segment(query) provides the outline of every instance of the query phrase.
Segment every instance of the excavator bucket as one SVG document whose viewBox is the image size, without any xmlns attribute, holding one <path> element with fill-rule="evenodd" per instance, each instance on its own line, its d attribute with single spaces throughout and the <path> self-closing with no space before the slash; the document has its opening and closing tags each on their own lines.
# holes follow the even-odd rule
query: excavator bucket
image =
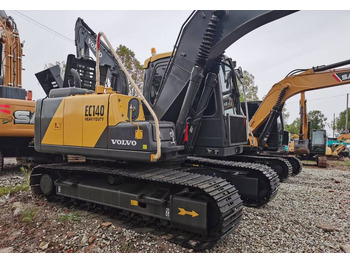
<svg viewBox="0 0 350 262">
<path fill-rule="evenodd" d="M 306 155 L 310 154 L 310 151 L 308 147 L 309 141 L 310 140 L 307 139 L 303 140 L 294 140 L 294 154 L 297 155 Z"/>
<path fill-rule="evenodd" d="M 62 78 L 60 74 L 60 65 L 56 65 L 52 67 L 44 70 L 35 74 L 35 75 L 47 96 L 51 90 L 57 88 L 62 88 L 63 86 L 63 82 Z"/>
</svg>

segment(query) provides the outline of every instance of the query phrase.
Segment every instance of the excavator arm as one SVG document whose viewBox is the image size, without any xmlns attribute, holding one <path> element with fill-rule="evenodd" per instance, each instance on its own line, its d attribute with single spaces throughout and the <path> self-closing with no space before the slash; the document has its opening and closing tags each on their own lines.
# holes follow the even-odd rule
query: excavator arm
<svg viewBox="0 0 350 262">
<path fill-rule="evenodd" d="M 346 133 L 348 134 L 342 134 L 336 139 L 339 140 L 350 140 L 350 133 Z"/>
<path fill-rule="evenodd" d="M 250 127 L 253 134 L 255 134 L 259 127 L 263 124 L 265 124 L 265 128 L 257 139 L 251 138 L 251 144 L 256 145 L 257 144 L 262 147 L 264 146 L 268 138 L 271 127 L 278 116 L 285 102 L 291 97 L 302 92 L 315 90 L 348 84 L 350 83 L 350 68 L 345 68 L 339 69 L 339 67 L 350 64 L 350 60 L 345 61 L 325 66 L 320 66 L 305 70 L 298 70 L 302 73 L 288 76 L 273 86 L 250 121 Z"/>
<path fill-rule="evenodd" d="M 128 84 L 125 75 L 121 69 L 117 61 L 108 47 L 105 43 L 101 41 L 99 57 L 101 65 L 108 65 L 109 68 L 107 76 L 110 81 L 111 87 L 116 91 L 118 91 L 123 94 L 128 94 Z M 96 56 L 96 44 L 97 34 L 85 23 L 83 19 L 78 18 L 76 22 L 75 29 L 75 37 L 76 53 L 78 58 L 83 58 L 90 59 L 90 52 Z"/>
<path fill-rule="evenodd" d="M 307 111 L 307 101 L 305 98 L 305 92 L 301 92 L 300 105 L 300 126 L 299 139 L 306 139 L 308 136 L 309 131 Z"/>
</svg>

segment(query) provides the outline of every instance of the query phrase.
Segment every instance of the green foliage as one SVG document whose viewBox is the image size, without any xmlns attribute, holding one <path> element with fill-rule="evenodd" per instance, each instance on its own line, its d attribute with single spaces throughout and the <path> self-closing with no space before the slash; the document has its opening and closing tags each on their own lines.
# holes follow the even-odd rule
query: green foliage
<svg viewBox="0 0 350 262">
<path fill-rule="evenodd" d="M 340 112 L 339 116 L 335 119 L 335 129 L 339 134 L 343 134 L 345 133 L 346 115 L 346 110 Z M 348 112 L 348 125 L 350 125 L 350 112 Z M 350 128 L 350 127 L 348 127 L 348 131 Z"/>
<path fill-rule="evenodd" d="M 283 107 L 282 109 L 282 113 L 283 121 L 285 124 L 287 122 L 290 114 L 289 113 L 286 108 L 287 107 Z"/>
<path fill-rule="evenodd" d="M 325 127 L 327 118 L 326 118 L 322 112 L 318 110 L 313 110 L 315 111 L 310 111 L 308 114 L 308 120 L 310 123 L 310 131 L 314 129 L 317 130 L 324 129 Z M 299 134 L 300 130 L 300 119 L 298 116 L 292 123 L 288 125 L 288 124 L 285 125 L 285 129 L 292 134 Z"/>
<path fill-rule="evenodd" d="M 258 93 L 258 87 L 254 82 L 254 76 L 247 71 L 245 69 L 243 72 L 244 77 L 243 79 L 244 89 L 245 87 L 247 101 L 254 101 L 259 100 L 257 93 Z M 240 101 L 244 101 L 244 98 L 242 85 L 239 80 L 238 82 L 238 86 L 240 91 Z"/>
<path fill-rule="evenodd" d="M 36 213 L 36 209 L 31 208 L 33 209 L 28 209 L 24 210 L 23 214 L 22 215 L 22 221 L 25 222 L 29 223 L 32 222 L 35 217 Z"/>
<path fill-rule="evenodd" d="M 345 165 L 350 167 L 350 160 L 346 160 L 345 163 Z"/>
<path fill-rule="evenodd" d="M 21 171 L 25 178 L 25 183 L 13 186 L 0 186 L 0 197 L 4 195 L 13 194 L 17 192 L 23 191 L 27 191 L 30 189 L 29 182 L 29 174 L 27 169 L 23 167 L 21 167 Z"/>
<path fill-rule="evenodd" d="M 321 111 L 317 110 L 313 110 L 313 111 L 308 112 L 308 120 L 310 123 L 310 130 L 317 130 L 324 129 L 326 124 L 327 119 Z"/>
<path fill-rule="evenodd" d="M 29 185 L 24 184 L 20 184 L 20 185 L 4 187 L 0 187 L 0 197 L 4 195 L 12 194 L 17 192 L 24 191 L 28 191 L 29 189 Z"/>
<path fill-rule="evenodd" d="M 29 186 L 30 182 L 30 176 L 28 172 L 28 169 L 22 166 L 21 168 L 20 168 L 23 175 L 25 179 L 26 184 Z"/>
<path fill-rule="evenodd" d="M 116 52 L 121 59 L 123 63 L 123 64 L 131 75 L 132 78 L 135 82 L 138 87 L 142 90 L 141 88 L 143 81 L 143 76 L 144 70 L 142 66 L 139 61 L 135 58 L 135 53 L 124 45 L 119 45 L 119 46 L 116 50 Z M 132 89 L 130 95 L 136 95 L 136 91 Z"/>
<path fill-rule="evenodd" d="M 296 118 L 292 123 L 288 125 L 288 124 L 285 125 L 285 129 L 289 132 L 291 133 L 289 134 L 299 134 L 300 130 L 300 118 Z"/>
<path fill-rule="evenodd" d="M 82 218 L 80 214 L 76 212 L 70 212 L 72 213 L 63 214 L 59 217 L 59 221 L 64 222 L 70 221 L 74 222 L 78 222 L 81 221 Z"/>
</svg>

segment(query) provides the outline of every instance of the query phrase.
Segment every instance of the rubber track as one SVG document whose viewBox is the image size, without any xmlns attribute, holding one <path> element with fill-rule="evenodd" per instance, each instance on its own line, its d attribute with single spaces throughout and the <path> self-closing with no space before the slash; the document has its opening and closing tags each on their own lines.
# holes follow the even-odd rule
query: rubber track
<svg viewBox="0 0 350 262">
<path fill-rule="evenodd" d="M 300 159 L 294 156 L 278 156 L 281 157 L 289 161 L 290 163 L 290 159 L 295 159 L 292 161 L 296 161 L 297 162 L 297 166 L 296 170 L 293 169 L 292 175 L 294 176 L 298 175 L 302 171 L 302 167 L 303 165 Z"/>
<path fill-rule="evenodd" d="M 287 160 L 281 157 L 273 156 L 265 156 L 257 155 L 259 156 L 247 155 L 235 155 L 229 158 L 233 160 L 248 162 L 253 163 L 259 163 L 259 161 L 267 162 L 271 161 L 271 159 L 274 161 L 278 161 L 283 169 L 283 174 L 279 176 L 280 182 L 284 181 L 293 174 L 293 169 L 291 163 Z M 259 164 L 263 164 L 267 165 L 269 164 L 261 163 Z"/>
<path fill-rule="evenodd" d="M 225 180 L 221 178 L 191 173 L 168 169 L 163 169 L 151 167 L 133 168 L 128 169 L 124 168 L 120 168 L 113 166 L 107 166 L 101 167 L 94 165 L 75 163 L 62 163 L 58 164 L 41 165 L 34 168 L 31 175 L 47 173 L 59 171 L 69 173 L 74 172 L 74 174 L 91 175 L 114 175 L 136 179 L 166 184 L 170 187 L 173 185 L 178 185 L 193 189 L 204 193 L 211 198 L 215 200 L 220 211 L 221 221 L 220 229 L 212 235 L 207 237 L 185 232 L 186 240 L 182 243 L 177 243 L 186 247 L 198 250 L 211 247 L 233 231 L 241 222 L 243 205 L 238 192 L 235 187 Z M 34 185 L 30 186 L 38 186 L 38 184 Z M 196 243 L 195 247 L 193 243 Z"/>
<path fill-rule="evenodd" d="M 251 163 L 231 161 L 220 160 L 207 158 L 199 157 L 188 156 L 186 161 L 192 164 L 198 164 L 206 166 L 220 167 L 225 168 L 231 168 L 235 170 L 248 171 L 252 173 L 258 173 L 268 179 L 270 183 L 269 195 L 264 198 L 259 200 L 258 203 L 254 203 L 244 202 L 245 205 L 253 207 L 257 207 L 263 205 L 267 203 L 276 196 L 279 186 L 279 180 L 278 176 L 274 170 L 268 166 L 257 163 Z"/>
</svg>

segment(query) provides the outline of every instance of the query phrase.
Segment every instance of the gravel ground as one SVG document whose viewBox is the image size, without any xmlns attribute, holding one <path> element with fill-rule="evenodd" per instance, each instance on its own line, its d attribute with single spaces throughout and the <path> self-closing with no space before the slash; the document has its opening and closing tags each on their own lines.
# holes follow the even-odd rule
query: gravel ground
<svg viewBox="0 0 350 262">
<path fill-rule="evenodd" d="M 331 253 L 350 252 L 350 166 L 334 164 L 325 170 L 315 167 L 304 167 L 303 171 L 298 175 L 281 184 L 278 194 L 270 203 L 261 208 L 245 208 L 242 222 L 237 230 L 211 249 L 203 252 L 218 253 L 253 253 L 257 252 L 266 253 L 288 252 L 293 253 Z M 194 251 L 169 242 L 167 234 L 159 235 L 155 230 L 148 228 L 134 228 L 124 222 L 99 214 L 69 207 L 32 196 L 30 190 L 0 197 L 0 252 L 106 252 L 121 253 L 154 252 L 161 253 L 165 252 L 182 253 Z M 0 186 L 16 185 L 23 182 L 24 178 L 18 166 L 10 161 L 0 176 Z"/>
</svg>

